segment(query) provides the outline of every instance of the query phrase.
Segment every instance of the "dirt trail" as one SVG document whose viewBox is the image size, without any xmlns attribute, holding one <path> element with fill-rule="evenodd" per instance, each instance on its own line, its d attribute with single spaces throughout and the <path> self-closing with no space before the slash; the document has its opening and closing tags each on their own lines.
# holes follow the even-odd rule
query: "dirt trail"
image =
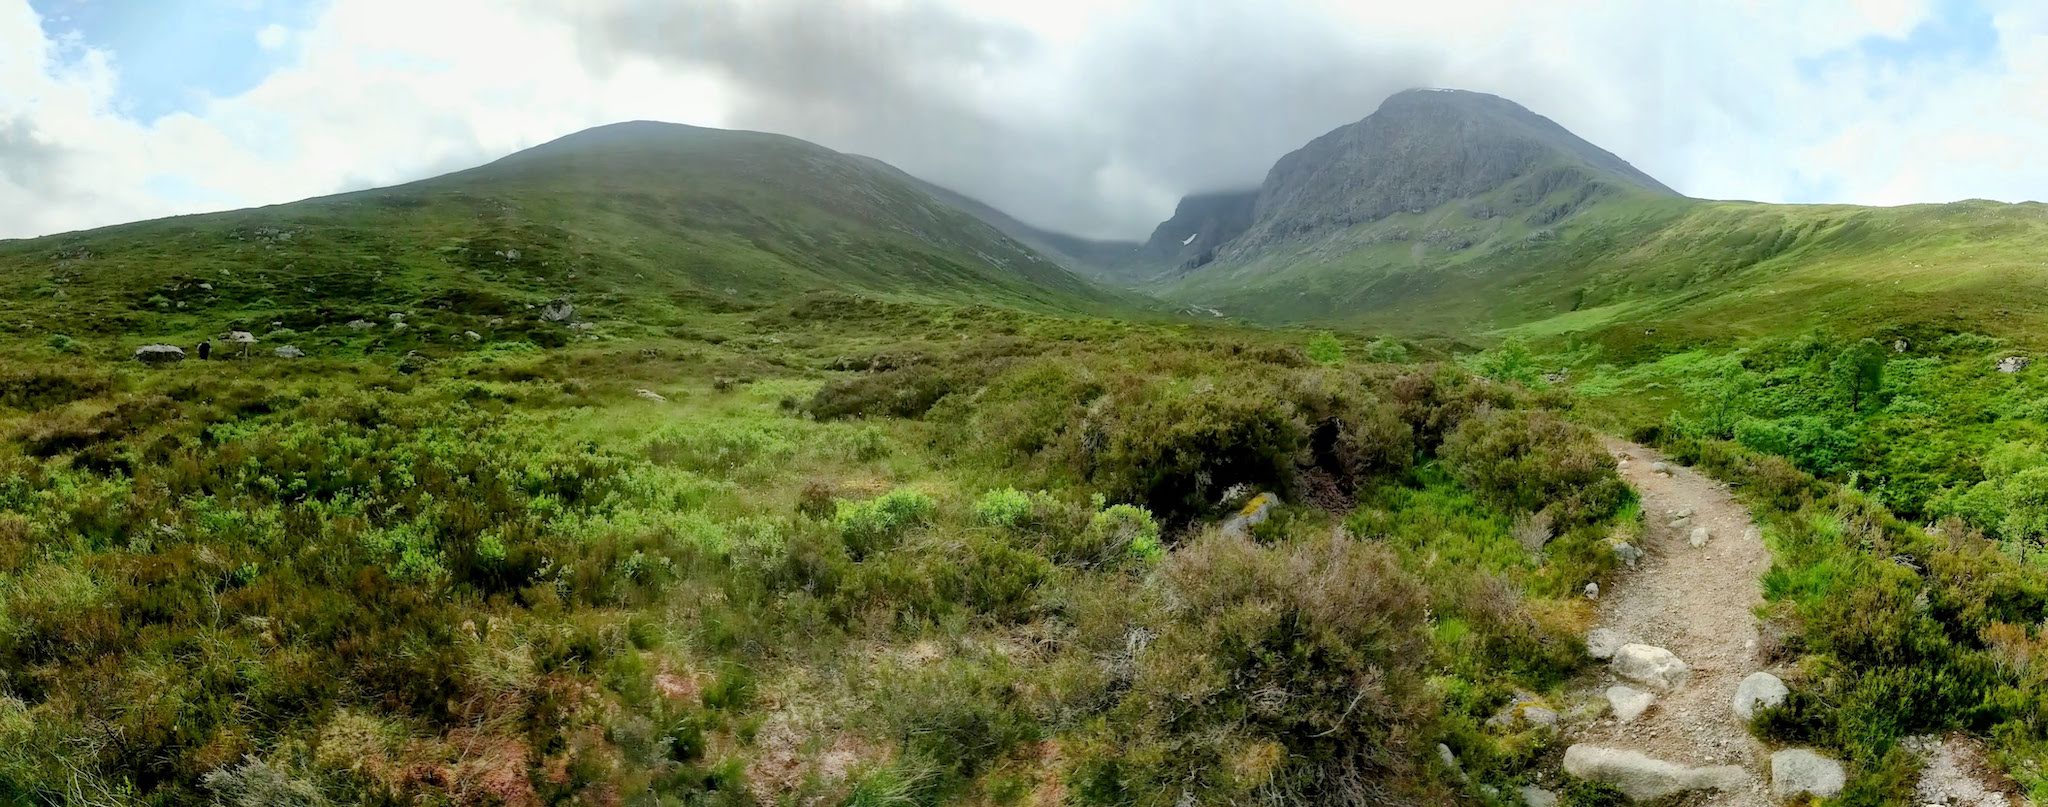
<svg viewBox="0 0 2048 807">
<path fill-rule="evenodd" d="M 1768 794 L 1768 752 L 1732 714 L 1731 704 L 1738 683 L 1758 669 L 1756 607 L 1762 603 L 1761 580 L 1771 562 L 1748 514 L 1723 484 L 1675 463 L 1666 463 L 1667 474 L 1655 470 L 1666 458 L 1647 447 L 1609 438 L 1604 445 L 1617 459 L 1619 473 L 1640 495 L 1647 527 L 1637 568 L 1618 579 L 1600 599 L 1597 626 L 1617 631 L 1625 640 L 1669 649 L 1691 668 L 1691 681 L 1675 692 L 1660 693 L 1651 710 L 1625 725 L 1606 717 L 1580 732 L 1576 742 L 1633 750 L 1661 759 L 1694 766 L 1738 764 L 1751 774 L 1751 787 L 1745 791 L 1695 793 L 1685 804 L 1742 806 L 1773 804 Z M 1712 537 L 1703 549 L 1688 545 L 1693 528 L 1706 527 Z M 1621 681 L 1604 672 L 1599 688 Z M 1681 520 L 1676 517 L 1689 509 L 1691 517 Z"/>
</svg>

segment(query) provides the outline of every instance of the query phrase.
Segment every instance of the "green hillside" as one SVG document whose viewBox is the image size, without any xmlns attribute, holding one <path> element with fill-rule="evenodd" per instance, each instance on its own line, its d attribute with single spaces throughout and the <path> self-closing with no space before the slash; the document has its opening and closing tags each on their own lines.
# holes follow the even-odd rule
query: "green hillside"
<svg viewBox="0 0 2048 807">
<path fill-rule="evenodd" d="M 1776 205 L 1668 199 L 1623 198 L 1606 201 L 1554 228 L 1534 228 L 1517 219 L 1474 219 L 1467 202 L 1363 225 L 1313 245 L 1271 252 L 1241 265 L 1217 267 L 1162 287 L 1162 295 L 1256 320 L 1342 322 L 1405 333 L 1552 336 L 1573 333 L 1615 339 L 1653 327 L 1667 341 L 1780 335 L 1823 323 L 1860 334 L 1967 329 L 2024 339 L 2048 318 L 2048 205 L 1975 202 L 1893 208 Z"/>
<path fill-rule="evenodd" d="M 434 329 L 389 337 L 393 343 L 475 332 L 521 337 L 538 328 L 534 314 L 551 301 L 569 300 L 579 320 L 652 323 L 673 321 L 679 311 L 758 304 L 806 290 L 864 291 L 897 299 L 989 303 L 1046 311 L 1119 310 L 1136 298 L 1100 288 L 868 162 L 787 137 L 652 123 L 627 123 L 585 131 L 481 167 L 411 184 L 269 207 L 159 220 L 0 244 L 0 321 L 26 332 L 189 340 L 233 328 L 258 332 L 284 326 L 315 340 L 347 338 L 352 319 L 384 324 L 389 313 L 410 313 Z"/>
</svg>

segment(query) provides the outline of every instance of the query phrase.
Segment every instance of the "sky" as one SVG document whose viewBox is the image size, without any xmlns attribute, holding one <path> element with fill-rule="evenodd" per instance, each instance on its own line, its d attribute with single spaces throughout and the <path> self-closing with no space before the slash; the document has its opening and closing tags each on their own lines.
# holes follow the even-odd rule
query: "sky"
<svg viewBox="0 0 2048 807">
<path fill-rule="evenodd" d="M 167 215 L 254 206 L 407 181 L 472 166 L 589 126 L 637 118 L 778 132 L 881 159 L 1045 227 L 1090 237 L 1143 239 L 1185 193 L 1254 187 L 1277 158 L 1323 132 L 1368 115 L 1388 94 L 1418 86 L 1495 92 L 1547 116 L 1689 196 L 1888 205 L 1979 198 L 2019 201 L 2048 197 L 2048 5 L 2034 0 L 1681 0 L 1651 4 L 1592 0 L 1435 0 L 1429 3 L 1340 0 L 542 0 L 0 0 L 0 238 L 32 236 Z"/>
</svg>

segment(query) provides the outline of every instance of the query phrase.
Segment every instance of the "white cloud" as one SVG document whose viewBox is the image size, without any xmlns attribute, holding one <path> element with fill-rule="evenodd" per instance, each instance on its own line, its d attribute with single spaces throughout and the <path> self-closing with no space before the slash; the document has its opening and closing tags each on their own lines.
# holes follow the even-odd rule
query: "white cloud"
<svg viewBox="0 0 2048 807">
<path fill-rule="evenodd" d="M 1040 222 L 1093 235 L 1141 236 L 1181 193 L 1255 181 L 1280 152 L 1365 113 L 1385 92 L 1407 85 L 1466 87 L 1515 98 L 1689 194 L 1779 201 L 1936 202 L 1973 196 L 2020 200 L 2048 185 L 2048 13 L 2020 0 L 2003 0 L 1995 15 L 2002 46 L 1983 60 L 1899 64 L 1867 57 L 1855 46 L 1872 37 L 1903 38 L 1936 12 L 1929 0 L 1832 0 L 1641 6 L 1594 1 L 1447 0 L 1417 4 L 1161 0 L 845 0 L 825 41 L 843 46 L 775 55 L 812 96 L 796 107 L 757 69 L 734 69 L 748 46 L 714 48 L 700 37 L 706 9 L 740 8 L 752 34 L 779 9 L 815 19 L 817 8 L 788 0 L 688 0 L 676 26 L 622 45 L 616 39 L 663 5 L 611 0 L 565 5 L 539 0 L 337 0 L 299 28 L 265 27 L 257 41 L 288 61 L 254 88 L 145 123 L 115 109 L 118 59 L 46 36 L 26 0 L 0 0 L 0 237 L 31 235 L 160 215 L 274 202 L 409 179 L 470 165 L 591 125 L 636 117 L 779 130 L 880 157 Z M 886 59 L 917 38 L 887 28 L 942 18 L 996 32 L 970 49 L 922 56 L 875 97 L 823 106 L 815 93 L 842 91 L 836 59 Z"/>
<path fill-rule="evenodd" d="M 289 32 L 283 25 L 273 23 L 265 26 L 257 32 L 256 38 L 260 47 L 265 50 L 276 50 L 281 48 L 288 42 Z"/>
</svg>

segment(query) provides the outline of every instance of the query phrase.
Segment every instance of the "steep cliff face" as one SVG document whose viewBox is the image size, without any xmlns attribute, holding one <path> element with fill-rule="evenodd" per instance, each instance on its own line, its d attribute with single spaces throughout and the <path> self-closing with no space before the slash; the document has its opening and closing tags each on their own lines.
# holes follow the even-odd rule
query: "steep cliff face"
<svg viewBox="0 0 2048 807">
<path fill-rule="evenodd" d="M 1190 271 L 1212 262 L 1220 249 L 1241 235 L 1252 225 L 1254 208 L 1258 198 L 1256 190 L 1192 195 L 1182 199 L 1172 217 L 1158 226 L 1139 253 L 1139 262 L 1158 274 Z"/>
</svg>

